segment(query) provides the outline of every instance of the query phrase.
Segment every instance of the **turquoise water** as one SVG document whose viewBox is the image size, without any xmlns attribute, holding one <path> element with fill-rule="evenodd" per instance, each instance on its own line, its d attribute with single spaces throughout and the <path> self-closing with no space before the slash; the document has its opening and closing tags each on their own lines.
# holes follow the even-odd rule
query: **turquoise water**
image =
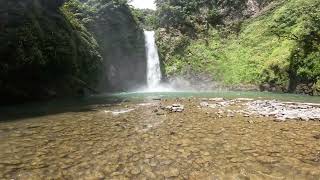
<svg viewBox="0 0 320 180">
<path fill-rule="evenodd" d="M 241 98 L 264 99 L 274 99 L 282 101 L 292 101 L 296 102 L 315 103 L 320 103 L 320 96 L 312 96 L 293 94 L 280 93 L 262 92 L 251 92 L 229 91 L 212 91 L 210 92 L 160 92 L 150 93 L 140 92 L 118 93 L 104 95 L 100 95 L 91 97 L 92 98 L 106 98 L 104 97 L 112 98 L 112 97 L 121 99 L 132 100 L 140 100 L 154 98 L 188 98 L 192 97 L 201 98 L 208 98 L 221 97 L 229 99 L 237 98 Z"/>
<path fill-rule="evenodd" d="M 220 108 L 198 108 L 199 101 L 190 97 L 211 98 L 216 97 L 233 98 L 276 99 L 286 101 L 313 102 L 320 102 L 320 97 L 315 97 L 287 94 L 283 94 L 248 92 L 168 92 L 164 93 L 122 93 L 98 95 L 82 98 L 58 100 L 42 103 L 31 103 L 23 105 L 0 108 L 0 179 L 154 179 L 319 179 L 320 175 L 320 125 L 319 121 L 293 121 L 275 122 L 270 118 L 245 117 L 236 112 L 233 117 L 227 115 L 235 106 Z M 183 113 L 174 113 L 162 110 L 161 106 L 172 105 L 177 97 L 184 98 L 178 101 L 186 107 Z M 154 102 L 153 98 L 172 98 L 172 100 Z M 126 113 L 115 115 L 109 112 L 127 110 L 132 109 Z M 143 106 L 138 102 L 142 102 L 153 105 Z"/>
<path fill-rule="evenodd" d="M 303 95 L 291 94 L 280 93 L 258 92 L 246 92 L 224 91 L 213 91 L 211 92 L 156 92 L 154 93 L 138 92 L 118 93 L 94 95 L 80 98 L 64 99 L 55 100 L 47 102 L 37 103 L 29 103 L 21 105 L 12 106 L 4 107 L 0 107 L 0 120 L 7 120 L 18 119 L 37 116 L 42 116 L 52 114 L 62 113 L 67 112 L 79 112 L 88 111 L 92 110 L 92 106 L 95 106 L 109 104 L 116 104 L 130 101 L 131 102 L 138 102 L 147 101 L 151 100 L 155 98 L 165 98 L 169 99 L 174 98 L 207 98 L 222 97 L 227 99 L 240 98 L 267 99 L 274 99 L 282 101 L 289 101 L 309 103 L 320 103 L 320 96 L 315 97 Z"/>
</svg>

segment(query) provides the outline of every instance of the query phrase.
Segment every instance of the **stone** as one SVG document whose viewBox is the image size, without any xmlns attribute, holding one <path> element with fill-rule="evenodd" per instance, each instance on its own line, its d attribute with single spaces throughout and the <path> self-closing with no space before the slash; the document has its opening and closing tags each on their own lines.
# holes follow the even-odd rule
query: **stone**
<svg viewBox="0 0 320 180">
<path fill-rule="evenodd" d="M 210 98 L 209 101 L 224 101 L 226 99 L 222 98 Z"/>
<path fill-rule="evenodd" d="M 253 124 L 254 124 L 254 121 L 253 120 L 249 120 L 248 123 Z"/>
<path fill-rule="evenodd" d="M 122 173 L 117 171 L 118 172 L 114 172 L 110 175 L 113 176 L 117 176 L 122 175 Z"/>
<path fill-rule="evenodd" d="M 192 141 L 189 139 L 182 139 L 178 141 L 177 144 L 183 146 L 181 147 L 185 147 L 188 146 L 192 144 Z"/>
<path fill-rule="evenodd" d="M 133 167 L 130 172 L 132 173 L 130 174 L 136 175 L 140 174 L 141 171 L 140 168 L 136 167 Z"/>
<path fill-rule="evenodd" d="M 316 135 L 315 135 L 312 137 L 319 140 L 320 138 L 320 134 Z"/>
<path fill-rule="evenodd" d="M 162 160 L 160 163 L 160 165 L 169 165 L 174 161 L 170 160 Z"/>
<path fill-rule="evenodd" d="M 238 98 L 234 100 L 238 101 L 253 101 L 255 99 L 247 98 Z"/>
<path fill-rule="evenodd" d="M 180 173 L 178 169 L 174 168 L 169 168 L 169 169 L 163 172 L 163 174 L 166 178 L 170 178 L 179 176 Z"/>
<path fill-rule="evenodd" d="M 207 102 L 201 102 L 200 105 L 202 107 L 208 107 L 209 105 L 209 103 Z"/>
<path fill-rule="evenodd" d="M 148 179 L 156 179 L 156 175 L 150 170 L 145 170 L 144 174 L 147 178 Z"/>
<path fill-rule="evenodd" d="M 145 154 L 145 158 L 148 159 L 150 159 L 154 157 L 154 155 L 152 154 Z"/>
<path fill-rule="evenodd" d="M 149 163 L 151 167 L 156 167 L 158 165 L 158 161 L 154 159 L 151 159 Z"/>
<path fill-rule="evenodd" d="M 248 106 L 246 110 L 256 115 L 261 115 L 265 117 L 274 117 L 276 122 L 280 122 L 288 120 L 300 120 L 304 121 L 315 120 L 320 120 L 320 107 L 316 104 L 299 103 L 289 102 L 281 102 L 273 100 L 272 101 L 268 100 L 258 100 L 256 101 L 248 102 L 247 105 Z"/>
<path fill-rule="evenodd" d="M 273 120 L 276 122 L 282 122 L 286 121 L 286 118 L 284 117 L 279 117 Z"/>
<path fill-rule="evenodd" d="M 245 160 L 246 159 L 242 158 L 236 157 L 238 158 L 234 158 L 230 159 L 230 162 L 235 163 L 241 163 L 245 161 Z"/>
<path fill-rule="evenodd" d="M 295 144 L 298 145 L 304 145 L 305 143 L 301 141 L 295 141 Z"/>
<path fill-rule="evenodd" d="M 210 156 L 210 153 L 208 152 L 199 151 L 201 152 L 199 153 L 205 156 Z"/>
<path fill-rule="evenodd" d="M 211 179 L 209 174 L 206 172 L 194 171 L 196 172 L 191 172 L 188 179 L 191 180 L 207 179 Z M 215 179 L 219 179 L 221 178 L 217 178 Z"/>
<path fill-rule="evenodd" d="M 183 112 L 184 110 L 184 106 L 180 104 L 173 104 L 172 106 L 168 106 L 167 105 L 166 110 L 173 112 Z"/>
<path fill-rule="evenodd" d="M 309 117 L 303 116 L 299 118 L 304 121 L 309 121 L 311 119 Z"/>
<path fill-rule="evenodd" d="M 257 159 L 259 162 L 267 164 L 273 164 L 279 162 L 279 160 L 273 157 L 269 156 L 258 156 Z"/>
<path fill-rule="evenodd" d="M 161 116 L 165 115 L 165 113 L 163 112 L 157 112 L 156 115 Z"/>
</svg>

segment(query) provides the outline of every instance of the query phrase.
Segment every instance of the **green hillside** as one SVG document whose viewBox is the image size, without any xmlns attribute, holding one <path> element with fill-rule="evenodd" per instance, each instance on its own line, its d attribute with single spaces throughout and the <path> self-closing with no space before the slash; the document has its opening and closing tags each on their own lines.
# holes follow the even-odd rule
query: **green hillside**
<svg viewBox="0 0 320 180">
<path fill-rule="evenodd" d="M 284 91 L 299 92 L 311 94 L 315 94 L 319 91 L 320 77 L 320 2 L 312 0 L 292 0 L 268 4 L 264 9 L 255 16 L 242 21 L 235 21 L 228 25 L 224 25 L 222 28 L 216 27 L 209 30 L 207 34 L 193 39 L 177 30 L 173 31 L 160 30 L 158 34 L 158 43 L 163 60 L 165 64 L 165 70 L 168 76 L 184 75 L 191 72 L 195 74 L 199 72 L 209 74 L 214 81 L 222 82 L 227 85 L 251 84 L 260 85 L 262 90 Z"/>
</svg>

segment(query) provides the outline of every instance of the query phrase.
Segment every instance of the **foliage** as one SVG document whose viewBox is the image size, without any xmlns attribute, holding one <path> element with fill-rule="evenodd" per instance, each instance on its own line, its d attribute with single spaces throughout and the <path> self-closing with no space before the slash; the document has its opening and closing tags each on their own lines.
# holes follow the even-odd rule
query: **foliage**
<svg viewBox="0 0 320 180">
<path fill-rule="evenodd" d="M 130 45 L 135 42 L 136 36 L 141 37 L 137 33 L 137 25 L 127 4 L 127 1 L 121 0 L 53 0 L 49 2 L 42 0 L 18 0 L 7 4 L 9 6 L 1 6 L 0 11 L 0 41 L 2 45 L 0 48 L 0 93 L 6 96 L 1 103 L 11 103 L 50 98 L 54 96 L 65 96 L 83 94 L 83 89 L 95 89 L 101 81 L 105 69 L 102 65 L 112 62 L 114 57 L 107 57 L 107 54 L 114 54 L 116 50 L 106 48 L 105 44 L 112 46 L 117 42 L 125 41 L 124 46 L 130 46 L 131 53 L 133 51 Z M 106 39 L 100 38 L 106 36 L 103 32 L 96 34 L 95 28 L 100 22 L 108 25 L 116 22 L 120 26 L 114 25 L 116 30 L 117 26 L 122 31 L 105 31 L 106 34 L 111 33 L 110 37 L 117 37 L 122 36 L 122 39 Z M 119 47 L 120 51 L 127 53 L 129 49 L 122 49 Z M 127 32 L 131 31 L 133 33 L 125 33 L 123 30 Z"/>
<path fill-rule="evenodd" d="M 147 30 L 151 30 L 155 29 L 156 25 L 156 20 L 155 11 L 150 9 L 137 9 L 133 8 L 132 11 L 133 14 L 136 19 L 136 20 L 142 28 Z"/>
<path fill-rule="evenodd" d="M 146 67 L 144 41 L 143 28 L 135 14 L 136 11 L 129 6 L 125 0 L 82 0 L 82 4 L 77 0 L 73 0 L 64 5 L 72 15 L 85 26 L 94 37 L 96 39 L 99 46 L 99 51 L 103 59 L 103 72 L 100 78 L 100 82 L 98 86 L 99 91 L 123 91 L 145 82 L 145 71 Z M 131 64 L 131 66 L 127 66 L 127 64 Z"/>
<path fill-rule="evenodd" d="M 285 39 L 293 41 L 295 44 L 288 59 L 289 65 L 287 71 L 289 78 L 289 91 L 294 91 L 299 83 L 308 83 L 314 84 L 320 76 L 320 51 L 320 28 L 319 24 L 320 18 L 320 2 L 302 1 L 292 1 L 292 3 L 288 4 L 286 9 L 284 9 L 278 13 L 273 23 L 270 27 L 272 33 L 276 35 L 280 40 Z"/>
<path fill-rule="evenodd" d="M 205 72 L 212 75 L 213 80 L 225 82 L 227 84 L 255 84 L 259 85 L 267 83 L 278 88 L 279 90 L 290 91 L 295 90 L 296 85 L 300 83 L 311 84 L 315 84 L 319 78 L 319 66 L 320 62 L 319 55 L 320 51 L 319 46 L 319 34 L 320 30 L 319 25 L 319 2 L 311 0 L 289 0 L 281 3 L 258 16 L 244 21 L 235 21 L 226 25 L 218 26 L 210 28 L 207 35 L 200 36 L 193 40 L 189 38 L 189 45 L 171 52 L 169 49 L 174 49 L 176 44 L 173 37 L 171 44 L 163 40 L 170 35 L 165 35 L 158 37 L 158 44 L 161 54 L 167 55 L 162 58 L 166 66 L 165 67 L 169 75 L 184 74 L 191 69 L 197 72 Z M 174 30 L 171 34 L 176 34 Z"/>
<path fill-rule="evenodd" d="M 156 0 L 157 8 L 158 26 L 167 29 L 172 28 L 180 30 L 184 34 L 186 34 L 192 37 L 196 37 L 200 33 L 207 33 L 210 27 L 216 27 L 221 25 L 228 24 L 236 20 L 238 21 L 244 19 L 249 16 L 255 13 L 255 10 L 251 10 L 246 0 L 227 0 L 223 1 L 211 0 L 174 0 L 176 1 L 168 0 Z M 260 8 L 274 0 L 260 0 L 256 1 L 255 8 Z"/>
</svg>

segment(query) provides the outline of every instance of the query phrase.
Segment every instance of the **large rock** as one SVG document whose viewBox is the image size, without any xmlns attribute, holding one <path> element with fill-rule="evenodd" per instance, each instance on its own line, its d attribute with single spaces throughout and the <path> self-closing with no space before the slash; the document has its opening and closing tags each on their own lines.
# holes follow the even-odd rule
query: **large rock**
<svg viewBox="0 0 320 180">
<path fill-rule="evenodd" d="M 100 46 L 100 48 L 104 62 L 104 68 L 103 77 L 100 82 L 100 90 L 111 91 L 125 91 L 139 87 L 146 84 L 146 58 L 144 36 L 143 31 L 135 20 L 128 6 L 124 5 L 112 5 L 104 6 L 99 10 L 94 22 L 88 24 L 89 29 L 93 32 Z"/>
<path fill-rule="evenodd" d="M 91 35 L 85 28 L 81 26 L 81 22 L 66 15 L 67 9 L 60 9 L 65 0 L 16 0 L 12 1 L 0 1 L 0 59 L 0 85 L 1 103 L 15 103 L 39 100 L 46 100 L 50 98 L 79 95 L 85 94 L 85 86 L 94 89 L 97 83 L 102 60 L 96 42 Z"/>
<path fill-rule="evenodd" d="M 171 106 L 167 106 L 165 109 L 171 112 L 183 112 L 184 110 L 184 105 L 178 104 L 174 104 Z"/>
</svg>

